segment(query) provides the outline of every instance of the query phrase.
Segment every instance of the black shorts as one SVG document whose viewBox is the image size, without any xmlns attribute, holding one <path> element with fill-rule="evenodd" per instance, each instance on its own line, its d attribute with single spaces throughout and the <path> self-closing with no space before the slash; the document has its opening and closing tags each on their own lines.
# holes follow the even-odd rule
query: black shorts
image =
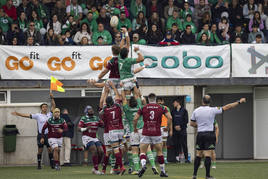
<svg viewBox="0 0 268 179">
<path fill-rule="evenodd" d="M 41 144 L 40 139 L 41 141 L 42 135 L 40 134 L 38 134 L 37 138 L 37 142 L 38 148 L 43 148 L 45 144 L 46 145 L 48 149 L 50 147 L 48 141 L 48 137 L 46 134 L 44 137 L 44 144 Z"/>
<path fill-rule="evenodd" d="M 196 150 L 215 150 L 216 138 L 215 132 L 211 131 L 213 132 L 198 132 L 197 136 L 196 145 Z"/>
</svg>

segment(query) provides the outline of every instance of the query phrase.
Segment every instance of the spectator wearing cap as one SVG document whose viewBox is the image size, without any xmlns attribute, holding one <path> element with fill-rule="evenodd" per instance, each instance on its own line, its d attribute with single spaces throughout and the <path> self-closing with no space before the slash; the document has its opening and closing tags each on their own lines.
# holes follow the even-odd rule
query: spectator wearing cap
<svg viewBox="0 0 268 179">
<path fill-rule="evenodd" d="M 110 19 L 106 14 L 106 12 L 105 8 L 101 8 L 99 16 L 97 20 L 98 25 L 99 23 L 103 24 L 105 29 L 109 31 L 111 31 L 110 20 Z"/>
<path fill-rule="evenodd" d="M 258 11 L 258 8 L 254 1 L 255 0 L 248 0 L 248 3 L 243 6 L 243 14 L 244 18 L 248 20 L 249 22 L 249 19 L 253 18 L 255 10 L 256 11 Z"/>
<path fill-rule="evenodd" d="M 8 16 L 1 7 L 0 12 L 0 26 L 2 30 L 2 31 L 5 35 L 9 29 L 10 24 L 14 21 L 9 17 Z"/>
<path fill-rule="evenodd" d="M 24 36 L 23 32 L 22 31 L 18 26 L 18 24 L 13 22 L 11 25 L 11 27 L 8 31 L 6 36 L 7 38 L 8 45 L 12 45 L 13 38 L 16 37 L 18 42 L 16 43 L 19 45 L 23 45 L 25 43 Z"/>
<path fill-rule="evenodd" d="M 48 29 L 53 28 L 55 36 L 56 35 L 62 34 L 61 33 L 62 30 L 61 29 L 61 24 L 58 19 L 58 17 L 55 13 L 52 17 L 52 18 L 48 24 L 47 25 L 47 32 L 48 30 Z"/>
<path fill-rule="evenodd" d="M 96 21 L 93 17 L 93 14 L 91 10 L 89 10 L 86 17 L 81 21 L 80 20 L 80 25 L 84 23 L 86 23 L 92 32 L 98 31 L 97 30 L 97 26 L 98 26 Z"/>
<path fill-rule="evenodd" d="M 264 43 L 264 40 L 263 42 L 261 34 L 257 34 L 254 41 L 251 43 Z"/>
<path fill-rule="evenodd" d="M 235 30 L 231 32 L 230 37 L 230 42 L 233 43 L 235 41 L 236 37 L 240 37 L 242 41 L 242 43 L 247 43 L 248 41 L 248 35 L 247 33 L 243 31 L 242 26 L 240 23 L 238 24 L 236 24 L 235 29 Z"/>
<path fill-rule="evenodd" d="M 165 38 L 159 43 L 159 45 L 168 46 L 175 45 L 179 45 L 179 42 L 173 39 L 172 36 L 172 32 L 171 31 L 167 31 Z"/>
<path fill-rule="evenodd" d="M 180 18 L 181 16 L 184 20 L 185 21 L 187 17 L 187 15 L 193 16 L 192 15 L 192 11 L 190 7 L 190 4 L 188 2 L 184 2 L 183 9 L 181 9 L 180 14 Z"/>
<path fill-rule="evenodd" d="M 17 20 L 17 14 L 15 6 L 13 5 L 13 1 L 11 0 L 7 0 L 6 3 L 7 4 L 2 7 L 4 11 L 8 16 L 9 17 L 13 19 L 13 20 Z"/>
<path fill-rule="evenodd" d="M 51 14 L 53 14 L 57 15 L 58 19 L 62 25 L 63 24 L 66 22 L 67 18 L 68 17 L 66 12 L 66 8 L 64 8 L 64 6 L 61 0 L 56 0 L 56 2 L 54 6 L 51 10 Z"/>
<path fill-rule="evenodd" d="M 77 0 L 72 0 L 70 5 L 68 6 L 67 6 L 66 10 L 67 16 L 68 16 L 72 15 L 74 18 L 74 20 L 78 22 L 78 20 L 81 20 L 83 16 L 82 12 L 82 8 L 79 4 L 78 6 Z"/>
<path fill-rule="evenodd" d="M 155 24 L 153 24 L 149 30 L 147 35 L 147 39 L 146 37 L 148 44 L 159 44 L 159 42 L 163 39 L 163 35 L 161 31 L 162 30 L 159 30 L 157 25 Z"/>
<path fill-rule="evenodd" d="M 181 32 L 179 31 L 178 26 L 175 22 L 174 24 L 173 22 L 171 32 L 172 36 L 172 40 L 173 39 L 179 42 L 181 41 L 180 36 L 181 36 Z"/>
<path fill-rule="evenodd" d="M 130 11 L 133 18 L 136 18 L 138 16 L 138 12 L 143 11 L 143 12 L 146 17 L 146 7 L 143 5 L 142 0 L 131 0 L 131 2 Z"/>
<path fill-rule="evenodd" d="M 211 35 L 210 40 L 211 44 L 216 44 L 217 45 L 222 44 L 222 42 L 220 38 L 219 37 L 219 33 L 217 29 L 217 24 L 212 24 L 211 29 Z"/>
<path fill-rule="evenodd" d="M 63 35 L 66 31 L 70 31 L 72 37 L 76 32 L 77 30 L 77 24 L 75 20 L 74 22 L 74 17 L 71 15 L 70 15 L 67 20 L 66 22 L 62 27 L 62 31 Z"/>
<path fill-rule="evenodd" d="M 248 27 L 249 25 L 249 30 L 251 33 L 253 24 L 255 24 L 259 26 L 259 28 L 258 26 L 259 30 L 263 30 L 264 28 L 264 24 L 262 18 L 261 20 L 260 12 L 256 11 L 255 13 L 254 11 L 254 17 L 250 19 L 249 23 Z"/>
<path fill-rule="evenodd" d="M 194 44 L 195 42 L 195 36 L 192 32 L 192 30 L 191 25 L 186 25 L 186 27 L 184 31 L 183 33 L 182 31 L 181 39 L 181 43 L 184 44 Z"/>
<path fill-rule="evenodd" d="M 185 30 L 187 25 L 190 25 L 191 27 L 192 33 L 195 34 L 197 30 L 196 31 L 196 27 L 192 20 L 192 18 L 191 14 L 187 14 L 186 17 L 186 18 L 183 23 L 183 30 Z"/>
<path fill-rule="evenodd" d="M 117 27 L 118 31 L 119 30 L 123 27 L 127 28 L 128 32 L 131 32 L 132 30 L 132 26 L 131 22 L 127 17 L 126 19 L 126 15 L 125 12 L 121 12 L 120 15 L 119 21 Z"/>
<path fill-rule="evenodd" d="M 179 17 L 179 14 L 177 10 L 174 10 L 173 13 L 174 14 L 170 17 L 169 18 L 167 22 L 166 28 L 169 30 L 172 28 L 172 24 L 175 23 L 178 25 L 179 31 L 182 31 L 183 30 L 182 23 Z"/>
<path fill-rule="evenodd" d="M 99 36 L 97 39 L 97 45 L 105 45 L 104 42 L 104 40 L 102 36 Z"/>
<path fill-rule="evenodd" d="M 251 43 L 256 40 L 256 36 L 259 34 L 260 34 L 262 38 L 262 42 L 264 42 L 264 36 L 263 32 L 258 30 L 258 25 L 256 24 L 254 24 L 252 28 L 252 32 L 249 33 L 248 39 L 248 43 Z"/>
<path fill-rule="evenodd" d="M 35 28 L 35 24 L 34 21 L 30 21 L 27 29 L 24 33 L 25 39 L 28 39 L 29 37 L 33 37 L 34 42 L 32 43 L 29 44 L 33 44 L 40 45 L 42 41 L 42 37 L 39 31 Z M 28 45 L 28 42 L 27 43 Z"/>
<path fill-rule="evenodd" d="M 211 17 L 211 13 L 210 6 L 206 4 L 205 5 L 205 0 L 200 0 L 198 5 L 196 5 L 194 12 L 194 18 L 193 18 L 195 21 L 196 26 L 198 26 L 199 21 L 203 18 L 204 13 L 208 12 L 210 15 Z"/>
<path fill-rule="evenodd" d="M 179 11 L 179 8 L 178 7 L 174 5 L 174 0 L 168 0 L 168 5 L 164 7 L 164 18 L 167 19 L 168 19 L 173 16 L 173 12 L 175 11 Z"/>
<path fill-rule="evenodd" d="M 128 10 L 124 3 L 124 0 L 116 0 L 115 3 L 115 7 L 119 9 L 121 12 L 125 12 L 127 18 L 129 18 L 130 15 Z"/>
<path fill-rule="evenodd" d="M 99 36 L 102 36 L 103 38 L 104 44 L 107 45 L 113 44 L 112 43 L 112 37 L 109 31 L 108 31 L 104 29 L 104 25 L 101 23 L 98 24 L 98 29 L 95 33 L 94 31 L 92 39 L 94 45 L 97 45 L 98 44 L 97 40 Z"/>
<path fill-rule="evenodd" d="M 146 40 L 144 39 L 140 39 L 139 34 L 138 33 L 134 33 L 132 37 L 132 41 L 131 44 L 136 44 L 145 45 L 146 44 Z"/>
<path fill-rule="evenodd" d="M 232 0 L 230 7 L 230 12 L 229 19 L 231 23 L 232 24 L 237 25 L 235 24 L 241 23 L 241 22 L 243 19 L 243 10 L 242 6 L 239 2 L 241 1 L 237 0 Z"/>
<path fill-rule="evenodd" d="M 208 24 L 204 24 L 203 29 L 199 32 L 197 36 L 196 41 L 199 42 L 203 33 L 206 33 L 208 39 L 210 39 L 211 35 L 211 33 L 209 29 L 209 25 Z"/>
<path fill-rule="evenodd" d="M 141 10 L 138 14 L 138 15 L 134 20 L 133 18 L 132 24 L 132 28 L 134 31 L 138 29 L 143 25 L 148 26 L 148 23 L 146 18 L 143 12 Z"/>
<path fill-rule="evenodd" d="M 88 41 L 88 44 L 92 44 L 91 37 L 91 32 L 87 24 L 88 23 L 83 23 L 82 25 L 81 23 L 80 30 L 75 34 L 74 38 L 74 42 L 77 44 L 79 44 L 81 41 L 83 37 L 87 37 Z"/>
</svg>

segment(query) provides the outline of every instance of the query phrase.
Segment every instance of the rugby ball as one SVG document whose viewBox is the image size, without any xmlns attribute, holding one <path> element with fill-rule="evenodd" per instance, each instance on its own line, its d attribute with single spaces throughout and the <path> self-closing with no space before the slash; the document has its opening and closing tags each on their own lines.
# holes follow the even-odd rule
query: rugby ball
<svg viewBox="0 0 268 179">
<path fill-rule="evenodd" d="M 119 20 L 117 16 L 112 16 L 110 22 L 111 27 L 117 27 Z"/>
</svg>

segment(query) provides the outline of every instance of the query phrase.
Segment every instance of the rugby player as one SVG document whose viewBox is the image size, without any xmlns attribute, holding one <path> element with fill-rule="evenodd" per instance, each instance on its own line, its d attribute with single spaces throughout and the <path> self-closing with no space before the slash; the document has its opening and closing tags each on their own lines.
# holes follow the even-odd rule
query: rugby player
<svg viewBox="0 0 268 179">
<path fill-rule="evenodd" d="M 138 176 L 141 177 L 145 172 L 147 168 L 146 167 L 146 153 L 150 144 L 153 144 L 153 147 L 156 149 L 157 153 L 158 163 L 159 161 L 161 171 L 160 176 L 161 177 L 168 177 L 167 173 L 165 172 L 165 168 L 164 157 L 162 151 L 162 142 L 161 129 L 161 125 L 162 113 L 163 115 L 164 113 L 168 120 L 169 131 L 169 135 L 172 136 L 173 130 L 171 125 L 171 121 L 172 119 L 171 115 L 166 108 L 163 107 L 156 103 L 156 95 L 152 93 L 148 95 L 148 98 L 149 104 L 145 105 L 143 108 L 138 111 L 134 118 L 133 124 L 134 126 L 134 133 L 138 133 L 137 125 L 139 117 L 143 116 L 144 125 L 142 131 L 142 136 L 140 142 L 140 159 L 142 167 L 142 168 L 139 172 Z"/>
<path fill-rule="evenodd" d="M 81 117 L 81 118 L 78 125 L 78 130 L 83 133 L 82 134 L 82 141 L 85 148 L 84 154 L 85 153 L 86 154 L 84 159 L 87 164 L 88 160 L 88 151 L 90 151 L 92 155 L 92 159 L 94 168 L 92 169 L 92 173 L 98 175 L 102 173 L 98 170 L 98 166 L 102 159 L 103 154 L 103 150 L 102 145 L 98 138 L 96 136 L 99 126 L 102 126 L 103 124 L 98 117 L 94 115 L 94 111 L 92 107 L 88 105 L 88 106 L 85 107 L 84 112 L 85 115 Z"/>
<path fill-rule="evenodd" d="M 60 148 L 62 145 L 63 139 L 62 134 L 63 132 L 68 130 L 68 127 L 64 119 L 60 117 L 60 110 L 59 108 L 55 108 L 53 112 L 53 117 L 47 120 L 42 129 L 42 134 L 41 132 L 42 137 L 40 140 L 41 144 L 44 144 L 45 140 L 45 132 L 47 128 L 48 130 L 48 135 L 47 133 L 48 141 L 48 142 L 51 147 L 53 152 L 53 156 L 55 164 L 55 168 L 56 170 L 60 170 L 59 155 L 60 157 Z"/>
<path fill-rule="evenodd" d="M 37 157 L 38 164 L 37 169 L 41 169 L 41 163 L 43 148 L 45 144 L 47 146 L 50 163 L 51 168 L 54 169 L 54 167 L 53 154 L 50 146 L 49 146 L 47 134 L 48 132 L 48 130 L 45 131 L 44 139 L 45 139 L 43 144 L 40 142 L 42 129 L 47 120 L 52 117 L 52 113 L 48 111 L 48 104 L 46 103 L 42 103 L 40 106 L 41 111 L 40 113 L 32 114 L 25 114 L 17 112 L 16 111 L 11 113 L 13 115 L 27 118 L 34 119 L 37 121 L 37 126 L 38 130 L 37 141 L 38 148 Z M 56 106 L 52 92 L 50 90 L 51 106 L 51 111 L 55 111 L 54 110 Z"/>
<path fill-rule="evenodd" d="M 216 115 L 235 107 L 242 103 L 246 102 L 246 98 L 242 98 L 236 102 L 228 104 L 222 107 L 210 107 L 210 104 L 211 98 L 209 95 L 205 95 L 202 100 L 202 104 L 199 108 L 195 109 L 192 115 L 190 124 L 192 127 L 196 127 L 198 132 L 196 140 L 196 157 L 194 162 L 194 166 L 193 179 L 197 179 L 197 172 L 200 165 L 202 155 L 203 153 L 205 157 L 206 179 L 215 179 L 210 174 L 211 160 L 211 156 L 212 152 L 215 148 L 215 138 L 216 138 L 214 130 L 214 125 L 215 117 Z"/>
</svg>

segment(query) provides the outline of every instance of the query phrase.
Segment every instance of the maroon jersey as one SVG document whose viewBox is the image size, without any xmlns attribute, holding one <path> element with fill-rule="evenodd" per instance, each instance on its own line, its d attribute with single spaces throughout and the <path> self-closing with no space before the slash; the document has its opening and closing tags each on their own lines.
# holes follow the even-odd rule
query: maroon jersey
<svg viewBox="0 0 268 179">
<path fill-rule="evenodd" d="M 46 128 L 48 128 L 48 138 L 61 138 L 63 134 L 64 133 L 59 133 L 58 130 L 60 129 L 64 129 L 62 130 L 67 131 L 68 129 L 68 127 L 64 119 L 62 118 L 55 120 L 53 116 L 52 118 L 48 119 L 48 120 L 44 125 L 42 129 L 42 133 L 43 137 L 44 135 Z"/>
<path fill-rule="evenodd" d="M 114 105 L 110 107 L 105 106 L 103 107 L 102 116 L 105 127 L 106 128 L 107 126 L 108 131 L 106 132 L 113 130 L 119 130 L 124 129 L 122 118 L 122 110 L 121 105 L 119 101 L 116 101 Z"/>
<path fill-rule="evenodd" d="M 162 115 L 169 111 L 167 111 L 167 109 L 157 104 L 153 103 L 145 105 L 142 109 L 139 109 L 138 114 L 143 116 L 144 125 L 143 128 L 142 135 L 149 136 L 161 136 L 161 123 Z"/>
<path fill-rule="evenodd" d="M 94 116 L 90 117 L 86 115 L 87 116 L 82 116 L 79 122 L 78 126 L 81 128 L 85 128 L 89 127 L 89 129 L 88 130 L 83 132 L 82 135 L 84 135 L 94 138 L 96 138 L 96 134 L 98 130 L 98 127 L 102 125 L 101 122 L 98 117 Z"/>
<path fill-rule="evenodd" d="M 120 80 L 120 77 L 118 65 L 118 57 L 113 57 L 108 63 L 106 68 L 110 70 L 109 78 L 119 78 Z"/>
</svg>

